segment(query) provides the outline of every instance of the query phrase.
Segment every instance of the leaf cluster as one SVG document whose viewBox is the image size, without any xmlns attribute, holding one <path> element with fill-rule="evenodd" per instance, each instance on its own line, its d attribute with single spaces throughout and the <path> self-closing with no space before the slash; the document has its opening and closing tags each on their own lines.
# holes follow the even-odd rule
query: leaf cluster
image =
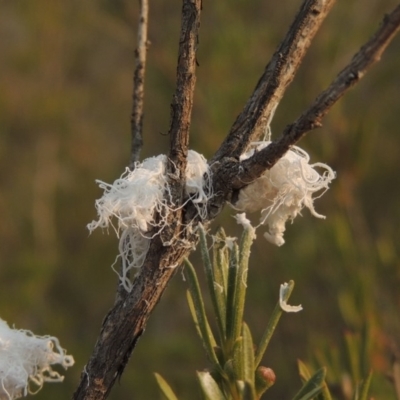
<svg viewBox="0 0 400 400">
<path fill-rule="evenodd" d="M 268 322 L 258 346 L 255 346 L 250 328 L 244 321 L 244 307 L 247 288 L 247 276 L 250 251 L 254 236 L 254 229 L 249 225 L 245 229 L 238 245 L 220 229 L 214 238 L 212 257 L 210 257 L 204 228 L 200 226 L 200 244 L 204 270 L 207 284 L 207 290 L 211 300 L 216 326 L 216 336 L 211 327 L 206 314 L 205 304 L 195 269 L 189 261 L 185 261 L 185 275 L 189 288 L 187 292 L 188 303 L 195 326 L 211 365 L 207 370 L 197 372 L 202 398 L 206 400 L 258 400 L 274 383 L 276 378 L 273 369 L 260 365 L 271 338 L 283 312 L 281 305 L 282 301 L 286 303 L 294 287 L 293 280 L 288 285 L 288 289 L 277 304 Z M 305 400 L 309 399 L 332 400 L 326 381 L 326 368 L 322 368 L 311 374 L 303 362 L 299 362 L 299 372 L 304 384 L 292 400 Z M 176 400 L 177 398 L 170 386 L 160 375 L 156 374 L 158 384 L 164 396 L 169 400 Z M 368 391 L 371 375 L 361 386 L 353 400 L 365 400 Z"/>
</svg>

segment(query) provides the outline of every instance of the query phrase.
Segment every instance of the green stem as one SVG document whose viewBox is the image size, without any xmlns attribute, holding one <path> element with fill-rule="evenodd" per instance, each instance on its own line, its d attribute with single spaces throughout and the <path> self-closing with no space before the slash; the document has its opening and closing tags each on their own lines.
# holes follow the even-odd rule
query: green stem
<svg viewBox="0 0 400 400">
<path fill-rule="evenodd" d="M 278 301 L 270 318 L 259 345 L 257 351 L 255 358 L 255 367 L 257 367 L 260 363 L 278 323 L 282 315 L 283 311 L 280 305 L 280 302 Z M 288 288 L 283 300 L 286 301 L 288 300 L 294 287 L 294 281 L 289 281 Z"/>
</svg>

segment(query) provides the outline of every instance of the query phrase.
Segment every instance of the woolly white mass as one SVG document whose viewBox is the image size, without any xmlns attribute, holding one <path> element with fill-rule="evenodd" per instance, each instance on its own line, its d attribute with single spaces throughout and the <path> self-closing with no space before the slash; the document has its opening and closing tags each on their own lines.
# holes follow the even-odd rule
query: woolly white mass
<svg viewBox="0 0 400 400">
<path fill-rule="evenodd" d="M 74 364 L 74 360 L 72 356 L 66 355 L 65 350 L 61 348 L 57 338 L 48 336 L 36 336 L 31 331 L 11 329 L 6 322 L 0 319 L 0 400 L 11 400 L 35 393 L 41 389 L 44 382 L 60 382 L 64 379 L 59 373 L 53 370 L 51 366 L 58 363 L 66 369 Z M 32 385 L 36 386 L 35 390 L 32 390 Z"/>
<path fill-rule="evenodd" d="M 316 212 L 313 205 L 313 195 L 317 192 L 322 191 L 321 196 L 329 187 L 329 183 L 335 178 L 335 174 L 330 167 L 322 163 L 309 164 L 310 159 L 308 154 L 299 147 L 294 146 L 269 170 L 265 171 L 260 177 L 240 191 L 238 201 L 233 205 L 236 210 L 250 212 L 261 211 L 260 223 L 268 226 L 268 231 L 263 235 L 267 240 L 276 245 L 281 246 L 285 242 L 283 238 L 286 221 L 294 219 L 304 207 L 308 208 L 313 216 L 320 218 L 326 218 Z M 250 150 L 241 156 L 241 161 L 251 157 L 254 153 L 269 145 L 270 141 L 256 142 L 251 145 Z M 315 168 L 320 168 L 324 171 L 320 175 Z"/>
<path fill-rule="evenodd" d="M 90 232 L 97 228 L 107 228 L 111 225 L 119 237 L 119 257 L 122 265 L 120 275 L 121 283 L 128 292 L 133 286 L 130 270 L 140 268 L 144 263 L 151 239 L 150 231 L 157 236 L 165 227 L 170 206 L 167 200 L 169 191 L 168 179 L 166 173 L 166 155 L 161 155 L 145 159 L 142 163 L 137 163 L 133 172 L 128 169 L 113 184 L 97 181 L 104 192 L 102 197 L 96 201 L 98 219 L 87 225 Z M 260 177 L 240 191 L 238 201 L 234 205 L 235 209 L 248 212 L 261 211 L 261 224 L 268 225 L 268 231 L 264 235 L 269 241 L 279 246 L 284 243 L 283 235 L 286 221 L 294 218 L 299 214 L 303 207 L 307 207 L 315 217 L 325 218 L 316 212 L 313 206 L 313 194 L 326 189 L 336 174 L 326 164 L 318 163 L 310 165 L 308 153 L 298 147 L 294 147 L 269 170 Z M 189 150 L 186 171 L 186 196 L 193 202 L 201 218 L 205 218 L 207 203 L 213 195 L 209 167 L 205 158 L 194 150 Z M 242 155 L 241 160 L 251 157 L 254 153 L 269 145 L 270 141 L 254 142 L 248 151 Z M 245 228 L 250 224 L 245 215 L 240 214 L 235 217 Z M 315 168 L 323 168 L 323 173 L 319 174 Z M 114 217 L 117 221 L 117 226 L 113 225 Z"/>
<path fill-rule="evenodd" d="M 122 265 L 120 276 L 121 283 L 128 292 L 132 287 L 129 271 L 142 266 L 146 256 L 151 238 L 148 232 L 154 227 L 158 228 L 156 234 L 160 233 L 165 226 L 169 207 L 164 197 L 165 191 L 168 195 L 169 188 L 165 165 L 168 158 L 164 155 L 145 159 L 142 163 L 137 163 L 133 172 L 128 169 L 112 185 L 98 180 L 100 188 L 105 189 L 102 197 L 95 202 L 98 214 L 98 220 L 88 224 L 88 229 L 92 231 L 97 228 L 107 228 L 112 225 L 120 239 L 119 246 L 119 255 Z M 206 160 L 201 154 L 189 149 L 186 172 L 186 193 L 196 207 L 200 216 L 205 216 L 207 202 L 211 196 L 211 181 L 209 177 L 209 168 Z M 119 224 L 115 227 L 112 222 L 114 216 Z M 162 218 L 158 221 L 154 220 L 156 215 Z"/>
</svg>

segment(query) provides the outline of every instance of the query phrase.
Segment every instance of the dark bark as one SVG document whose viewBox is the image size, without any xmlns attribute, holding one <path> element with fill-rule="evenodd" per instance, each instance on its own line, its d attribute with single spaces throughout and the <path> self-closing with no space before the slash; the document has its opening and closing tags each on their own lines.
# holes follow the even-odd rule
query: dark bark
<svg viewBox="0 0 400 400">
<path fill-rule="evenodd" d="M 184 0 L 182 14 L 182 22 L 177 73 L 177 89 L 172 102 L 171 139 L 170 163 L 168 168 L 170 180 L 171 196 L 166 196 L 174 208 L 167 217 L 169 222 L 161 235 L 156 235 L 152 241 L 145 261 L 134 281 L 134 286 L 131 292 L 117 298 L 113 308 L 109 312 L 103 322 L 100 334 L 91 357 L 82 374 L 79 386 L 73 397 L 74 399 L 99 400 L 107 397 L 115 382 L 122 373 L 138 340 L 142 334 L 151 313 L 176 269 L 191 249 L 181 244 L 183 240 L 187 243 L 194 242 L 195 238 L 187 237 L 191 233 L 182 228 L 183 211 L 181 207 L 185 180 L 186 157 L 195 79 L 195 54 L 200 17 L 201 0 Z"/>
<path fill-rule="evenodd" d="M 148 23 L 148 0 L 139 0 L 140 8 L 137 38 L 137 47 L 135 51 L 135 66 L 133 78 L 132 112 L 131 115 L 131 149 L 129 169 L 133 170 L 135 164 L 140 158 L 140 153 L 143 146 L 143 119 L 144 97 L 144 89 L 147 47 L 148 43 L 147 39 Z"/>
<path fill-rule="evenodd" d="M 184 201 L 185 173 L 191 113 L 193 102 L 196 63 L 195 55 L 200 17 L 201 0 L 184 0 L 182 12 L 182 22 L 177 73 L 177 86 L 171 106 L 171 124 L 170 129 L 171 143 L 167 168 L 170 190 L 166 197 L 172 210 L 167 216 L 168 223 L 161 235 L 154 235 L 145 262 L 135 278 L 132 292 L 120 296 L 104 320 L 99 337 L 92 355 L 83 373 L 79 387 L 74 395 L 74 399 L 106 399 L 115 381 L 122 373 L 135 345 L 145 329 L 147 320 L 177 268 L 195 245 L 197 237 L 187 226 L 197 214 L 190 201 L 183 207 Z M 400 27 L 400 5 L 385 18 L 377 33 L 363 46 L 350 63 L 333 82 L 295 122 L 286 127 L 281 137 L 246 161 L 240 162 L 239 158 L 250 142 L 254 140 L 268 123 L 286 88 L 290 83 L 315 33 L 335 0 L 305 0 L 286 37 L 269 63 L 254 92 L 236 121 L 226 139 L 212 160 L 214 197 L 208 203 L 208 218 L 201 223 L 206 224 L 217 216 L 227 201 L 231 201 L 236 192 L 270 168 L 307 132 L 321 125 L 321 119 L 341 96 L 362 77 L 365 72 L 380 56 Z"/>
<path fill-rule="evenodd" d="M 189 139 L 189 133 L 193 103 L 193 98 L 196 79 L 196 51 L 198 43 L 198 32 L 200 24 L 200 18 L 201 0 L 193 0 L 191 1 L 184 1 L 182 12 L 183 19 L 180 40 L 180 49 L 178 57 L 176 90 L 171 105 L 171 123 L 169 131 L 170 139 L 170 147 L 167 170 L 170 178 L 170 187 L 172 192 L 171 205 L 181 207 L 184 192 L 185 182 L 185 176 Z"/>
<path fill-rule="evenodd" d="M 257 153 L 252 157 L 237 165 L 237 173 L 233 174 L 232 189 L 237 190 L 244 186 L 258 177 L 267 169 L 271 168 L 284 154 L 308 132 L 321 126 L 323 117 L 327 114 L 331 107 L 352 87 L 359 82 L 369 68 L 380 59 L 384 51 L 399 30 L 400 26 L 400 4 L 390 14 L 386 15 L 376 33 L 360 49 L 353 57 L 349 64 L 341 71 L 325 91 L 318 96 L 313 103 L 296 121 L 285 128 L 281 136 L 270 145 Z"/>
<path fill-rule="evenodd" d="M 243 110 L 234 123 L 229 133 L 211 161 L 219 161 L 225 157 L 233 157 L 238 159 L 250 143 L 262 135 L 286 90 L 292 81 L 316 33 L 336 0 L 305 0 L 288 31 L 286 36 L 275 52 L 259 80 L 253 93 L 248 100 Z"/>
</svg>

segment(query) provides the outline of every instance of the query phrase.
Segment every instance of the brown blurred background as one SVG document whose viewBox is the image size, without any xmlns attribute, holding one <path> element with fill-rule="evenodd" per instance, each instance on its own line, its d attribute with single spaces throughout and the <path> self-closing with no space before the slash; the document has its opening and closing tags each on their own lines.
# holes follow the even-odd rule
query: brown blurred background
<svg viewBox="0 0 400 400">
<path fill-rule="evenodd" d="M 131 95 L 138 2 L 125 0 L 34 0 L 0 0 L 0 317 L 16 327 L 57 336 L 77 361 L 62 384 L 48 385 L 37 395 L 37 399 L 70 399 L 94 344 L 103 318 L 113 301 L 118 278 L 110 268 L 117 254 L 117 240 L 112 232 L 96 232 L 89 237 L 86 224 L 95 218 L 94 200 L 102 195 L 94 180 L 114 181 L 120 175 L 129 161 Z M 395 399 L 393 388 L 384 375 L 390 370 L 391 343 L 400 342 L 400 269 L 399 252 L 400 223 L 399 132 L 400 102 L 400 37 L 395 38 L 381 60 L 354 89 L 332 109 L 322 128 L 309 134 L 300 144 L 311 153 L 312 162 L 323 161 L 332 166 L 338 176 L 329 192 L 315 203 L 317 211 L 327 216 L 326 221 L 313 219 L 307 210 L 286 230 L 286 244 L 278 249 L 264 240 L 260 231 L 252 254 L 246 317 L 257 342 L 277 299 L 280 284 L 290 279 L 297 281 L 292 303 L 302 303 L 304 311 L 295 315 L 284 315 L 262 364 L 274 369 L 278 381 L 264 398 L 290 399 L 301 385 L 296 370 L 296 359 L 324 361 L 325 353 L 337 353 L 338 364 L 330 369 L 332 382 L 336 379 L 335 370 L 354 372 L 344 349 L 343 333 L 369 332 L 367 362 L 359 368 L 373 368 L 376 372 L 372 387 L 378 399 Z M 190 146 L 209 158 L 218 147 L 251 92 L 270 57 L 286 31 L 301 2 L 297 0 L 274 2 L 258 0 L 204 1 L 198 56 L 199 66 Z M 153 315 L 121 381 L 109 399 L 160 399 L 152 372 L 163 374 L 182 399 L 197 398 L 195 371 L 208 367 L 189 315 L 185 297 L 185 284 L 178 273 Z M 276 136 L 324 89 L 377 27 L 383 15 L 397 4 L 391 0 L 339 0 L 318 34 L 298 74 L 277 111 L 272 127 Z M 145 116 L 143 158 L 168 151 L 169 104 L 174 90 L 181 2 L 168 0 L 151 1 Z M 241 234 L 227 208 L 212 226 L 223 225 L 231 236 Z"/>
</svg>

